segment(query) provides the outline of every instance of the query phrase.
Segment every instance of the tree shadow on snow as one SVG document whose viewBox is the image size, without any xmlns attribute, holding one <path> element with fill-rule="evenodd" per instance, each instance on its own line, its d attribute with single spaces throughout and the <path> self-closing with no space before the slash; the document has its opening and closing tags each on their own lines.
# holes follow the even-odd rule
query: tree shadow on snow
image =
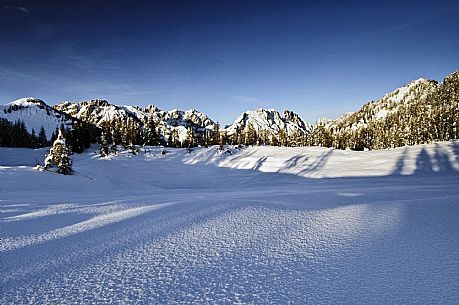
<svg viewBox="0 0 459 305">
<path fill-rule="evenodd" d="M 311 165 L 300 171 L 300 174 L 310 173 L 316 171 L 317 171 L 324 167 L 328 160 L 331 156 L 333 152 L 333 149 L 329 149 L 328 151 L 324 153 L 314 161 Z"/>
<path fill-rule="evenodd" d="M 459 173 L 459 143 L 456 141 L 450 141 L 451 154 L 436 142 L 432 150 L 427 150 L 423 146 L 416 156 L 415 163 L 415 170 L 409 175 L 418 175 L 423 176 L 427 175 L 450 174 Z M 403 171 L 407 163 L 409 149 L 417 149 L 414 147 L 405 147 L 401 155 L 397 161 L 392 172 L 392 175 L 404 175 Z"/>
</svg>

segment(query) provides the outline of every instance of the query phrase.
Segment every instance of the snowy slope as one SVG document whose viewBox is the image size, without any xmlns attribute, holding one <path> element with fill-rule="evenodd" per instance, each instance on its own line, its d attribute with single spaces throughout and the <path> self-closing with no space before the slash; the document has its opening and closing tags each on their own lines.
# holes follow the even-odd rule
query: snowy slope
<svg viewBox="0 0 459 305">
<path fill-rule="evenodd" d="M 308 178 L 324 178 L 374 176 L 381 176 L 390 175 L 396 172 L 402 175 L 411 175 L 415 173 L 449 173 L 459 171 L 459 156 L 457 155 L 458 143 L 453 141 L 451 144 L 439 143 L 426 145 L 408 146 L 391 150 L 383 150 L 360 152 L 318 147 L 303 147 L 281 148 L 265 146 L 259 147 L 250 147 L 242 150 L 232 149 L 232 154 L 215 154 L 211 151 L 203 150 L 199 151 L 185 159 L 185 164 L 195 164 L 206 160 L 206 164 L 214 164 L 218 166 L 236 169 L 255 169 L 262 172 L 273 173 L 285 173 Z"/>
<path fill-rule="evenodd" d="M 2 243 L 0 254 L 2 270 L 0 303 L 9 304 L 305 304 L 457 304 L 459 275 L 459 217 L 459 141 L 366 152 L 343 151 L 320 148 L 296 148 L 258 147 L 242 149 L 230 148 L 231 154 L 219 152 L 216 147 L 196 149 L 189 155 L 185 149 L 171 149 L 163 156 L 160 148 L 150 148 L 135 157 L 124 153 L 114 157 L 99 159 L 91 150 L 73 157 L 76 175 L 66 176 L 32 170 L 33 161 L 17 161 L 40 159 L 44 150 L 0 149 L 0 178 Z"/>
<path fill-rule="evenodd" d="M 31 133 L 34 129 L 37 135 L 42 126 L 45 130 L 47 139 L 50 140 L 54 131 L 63 124 L 66 127 L 70 128 L 73 123 L 73 118 L 63 112 L 57 111 L 45 103 L 41 100 L 33 98 L 23 98 L 4 105 L 0 105 L 0 118 L 4 118 L 13 123 L 19 120 L 23 121 L 25 124 L 29 133 Z"/>
</svg>

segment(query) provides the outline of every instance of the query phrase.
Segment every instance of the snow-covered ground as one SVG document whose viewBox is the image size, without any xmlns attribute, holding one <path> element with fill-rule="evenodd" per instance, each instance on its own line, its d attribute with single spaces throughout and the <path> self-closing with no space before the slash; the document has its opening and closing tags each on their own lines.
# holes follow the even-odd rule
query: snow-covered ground
<svg viewBox="0 0 459 305">
<path fill-rule="evenodd" d="M 163 156 L 160 148 L 153 148 L 136 156 L 125 154 L 100 160 L 93 151 L 73 156 L 75 175 L 65 176 L 32 170 L 37 160 L 43 161 L 46 150 L 0 148 L 1 250 L 1 304 L 458 304 L 459 294 L 459 141 L 388 150 L 363 152 L 341 151 L 322 148 L 286 148 L 258 147 L 232 150 L 232 154 L 218 152 L 216 147 L 195 149 L 190 155 L 183 149 L 171 149 Z"/>
</svg>

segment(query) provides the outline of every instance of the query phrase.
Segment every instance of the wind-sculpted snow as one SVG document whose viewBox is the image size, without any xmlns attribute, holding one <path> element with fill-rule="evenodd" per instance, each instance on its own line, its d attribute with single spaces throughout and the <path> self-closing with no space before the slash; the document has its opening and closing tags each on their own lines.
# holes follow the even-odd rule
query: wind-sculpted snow
<svg viewBox="0 0 459 305">
<path fill-rule="evenodd" d="M 70 235 L 80 233 L 88 230 L 92 230 L 112 223 L 121 221 L 125 219 L 137 216 L 155 209 L 158 208 L 155 206 L 141 206 L 143 207 L 128 208 L 117 211 L 96 216 L 84 221 L 50 231 L 44 234 L 37 235 L 21 236 L 18 238 L 5 238 L 4 242 L 4 246 L 0 247 L 0 251 L 5 251 L 12 250 L 35 244 L 69 236 Z M 18 217 L 6 218 L 7 222 L 12 220 L 25 219 Z M 29 213 L 28 216 L 30 216 L 35 213 Z M 42 213 L 41 216 L 45 216 Z M 37 217 L 36 213 L 34 216 Z"/>
<path fill-rule="evenodd" d="M 0 192 L 2 203 L 1 304 L 456 304 L 459 297 L 459 216 L 459 174 L 457 141 L 377 152 L 353 152 L 314 148 L 231 148 L 232 154 L 219 152 L 216 148 L 196 149 L 189 155 L 185 149 L 170 149 L 164 156 L 157 147 L 137 156 L 121 155 L 101 159 L 90 153 L 73 156 L 77 175 L 67 176 L 34 171 L 28 166 L 7 165 L 5 160 L 17 165 L 10 153 L 0 150 Z"/>
</svg>

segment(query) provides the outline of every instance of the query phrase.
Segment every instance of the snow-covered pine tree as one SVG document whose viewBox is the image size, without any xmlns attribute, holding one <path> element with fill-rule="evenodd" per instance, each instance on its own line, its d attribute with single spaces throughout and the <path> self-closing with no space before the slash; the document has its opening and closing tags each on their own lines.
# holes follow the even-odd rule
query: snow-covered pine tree
<svg viewBox="0 0 459 305">
<path fill-rule="evenodd" d="M 48 155 L 45 159 L 45 164 L 44 169 L 48 170 L 53 171 L 53 170 L 60 174 L 68 175 L 72 174 L 72 166 L 71 161 L 69 157 L 69 150 L 67 146 L 66 147 L 66 142 L 61 129 L 59 129 L 58 135 L 52 146 Z"/>
</svg>

